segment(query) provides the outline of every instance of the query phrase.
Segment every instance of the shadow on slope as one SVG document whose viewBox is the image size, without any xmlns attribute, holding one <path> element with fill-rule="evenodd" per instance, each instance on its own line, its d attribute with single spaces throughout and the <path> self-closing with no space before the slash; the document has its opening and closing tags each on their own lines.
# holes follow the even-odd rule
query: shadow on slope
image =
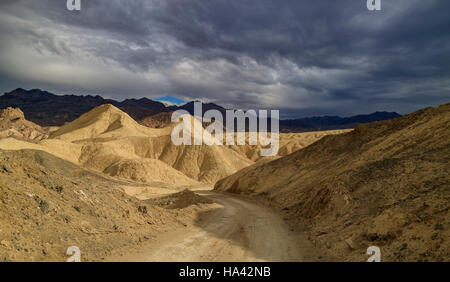
<svg viewBox="0 0 450 282">
<path fill-rule="evenodd" d="M 308 226 L 310 240 L 326 254 L 337 260 L 363 261 L 368 246 L 375 245 L 380 247 L 385 261 L 450 261 L 449 224 L 450 179 L 448 175 L 450 159 L 450 103 L 438 107 L 428 108 L 400 118 L 358 126 L 355 130 L 346 134 L 326 137 L 304 149 L 271 162 L 246 168 L 218 182 L 214 189 L 257 196 L 285 210 L 295 226 Z"/>
</svg>

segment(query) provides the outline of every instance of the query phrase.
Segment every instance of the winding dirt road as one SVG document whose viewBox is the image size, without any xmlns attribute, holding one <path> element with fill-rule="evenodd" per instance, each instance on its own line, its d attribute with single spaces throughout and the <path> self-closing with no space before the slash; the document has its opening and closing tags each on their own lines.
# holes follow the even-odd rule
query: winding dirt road
<svg viewBox="0 0 450 282">
<path fill-rule="evenodd" d="M 197 193 L 214 201 L 221 206 L 212 212 L 196 226 L 180 231 L 163 234 L 141 252 L 124 256 L 113 260 L 128 261 L 163 261 L 206 262 L 223 261 L 227 262 L 240 261 L 302 261 L 301 251 L 294 234 L 288 228 L 280 217 L 270 209 L 256 204 L 244 199 L 229 195 L 208 191 L 197 191 Z"/>
</svg>

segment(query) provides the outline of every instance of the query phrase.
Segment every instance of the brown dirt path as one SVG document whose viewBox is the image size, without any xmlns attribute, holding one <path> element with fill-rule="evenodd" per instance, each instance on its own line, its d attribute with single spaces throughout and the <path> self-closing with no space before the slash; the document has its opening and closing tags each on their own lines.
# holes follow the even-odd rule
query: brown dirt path
<svg viewBox="0 0 450 282">
<path fill-rule="evenodd" d="M 196 261 L 204 262 L 219 261 L 302 261 L 302 247 L 298 245 L 299 240 L 298 236 L 291 232 L 279 215 L 271 209 L 236 196 L 209 191 L 198 191 L 197 193 L 216 202 L 217 208 L 206 214 L 200 214 L 198 223 L 185 229 L 163 234 L 159 236 L 151 243 L 138 253 L 133 253 L 117 258 L 109 258 L 110 261 Z"/>
</svg>

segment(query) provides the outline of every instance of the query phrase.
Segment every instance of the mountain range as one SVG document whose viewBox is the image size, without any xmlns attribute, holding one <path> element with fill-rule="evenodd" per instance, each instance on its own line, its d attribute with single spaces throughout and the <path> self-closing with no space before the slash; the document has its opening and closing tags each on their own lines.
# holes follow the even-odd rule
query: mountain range
<svg viewBox="0 0 450 282">
<path fill-rule="evenodd" d="M 0 110 L 8 107 L 19 108 L 23 111 L 26 119 L 35 123 L 41 126 L 60 126 L 72 121 L 84 113 L 89 111 L 98 106 L 105 104 L 111 104 L 125 112 L 138 122 L 144 120 L 148 123 L 148 118 L 155 115 L 163 113 L 169 113 L 176 110 L 185 110 L 194 115 L 194 101 L 181 105 L 174 105 L 168 106 L 163 103 L 146 98 L 134 99 L 126 99 L 120 102 L 112 99 L 106 99 L 98 95 L 94 96 L 90 95 L 83 96 L 73 95 L 56 95 L 52 93 L 38 89 L 27 90 L 19 88 L 0 96 Z M 280 128 L 282 132 L 295 132 L 352 128 L 358 124 L 391 119 L 401 116 L 394 112 L 376 112 L 368 115 L 360 115 L 344 118 L 337 116 L 329 116 L 284 120 L 280 120 Z M 203 103 L 202 108 L 203 112 L 213 109 L 225 113 L 226 109 L 219 105 L 212 103 Z"/>
</svg>

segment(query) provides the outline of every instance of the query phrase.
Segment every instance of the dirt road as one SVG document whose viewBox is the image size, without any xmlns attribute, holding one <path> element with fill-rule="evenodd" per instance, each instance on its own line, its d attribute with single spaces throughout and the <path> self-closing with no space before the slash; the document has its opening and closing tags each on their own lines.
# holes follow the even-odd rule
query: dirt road
<svg viewBox="0 0 450 282">
<path fill-rule="evenodd" d="M 279 216 L 270 209 L 256 204 L 242 198 L 208 191 L 201 191 L 196 193 L 215 201 L 219 206 L 196 225 L 179 231 L 162 234 L 153 240 L 153 243 L 144 248 L 140 253 L 131 254 L 118 258 L 109 259 L 115 261 L 197 261 L 201 262 L 208 261 L 302 261 L 302 256 L 298 241 Z"/>
</svg>

